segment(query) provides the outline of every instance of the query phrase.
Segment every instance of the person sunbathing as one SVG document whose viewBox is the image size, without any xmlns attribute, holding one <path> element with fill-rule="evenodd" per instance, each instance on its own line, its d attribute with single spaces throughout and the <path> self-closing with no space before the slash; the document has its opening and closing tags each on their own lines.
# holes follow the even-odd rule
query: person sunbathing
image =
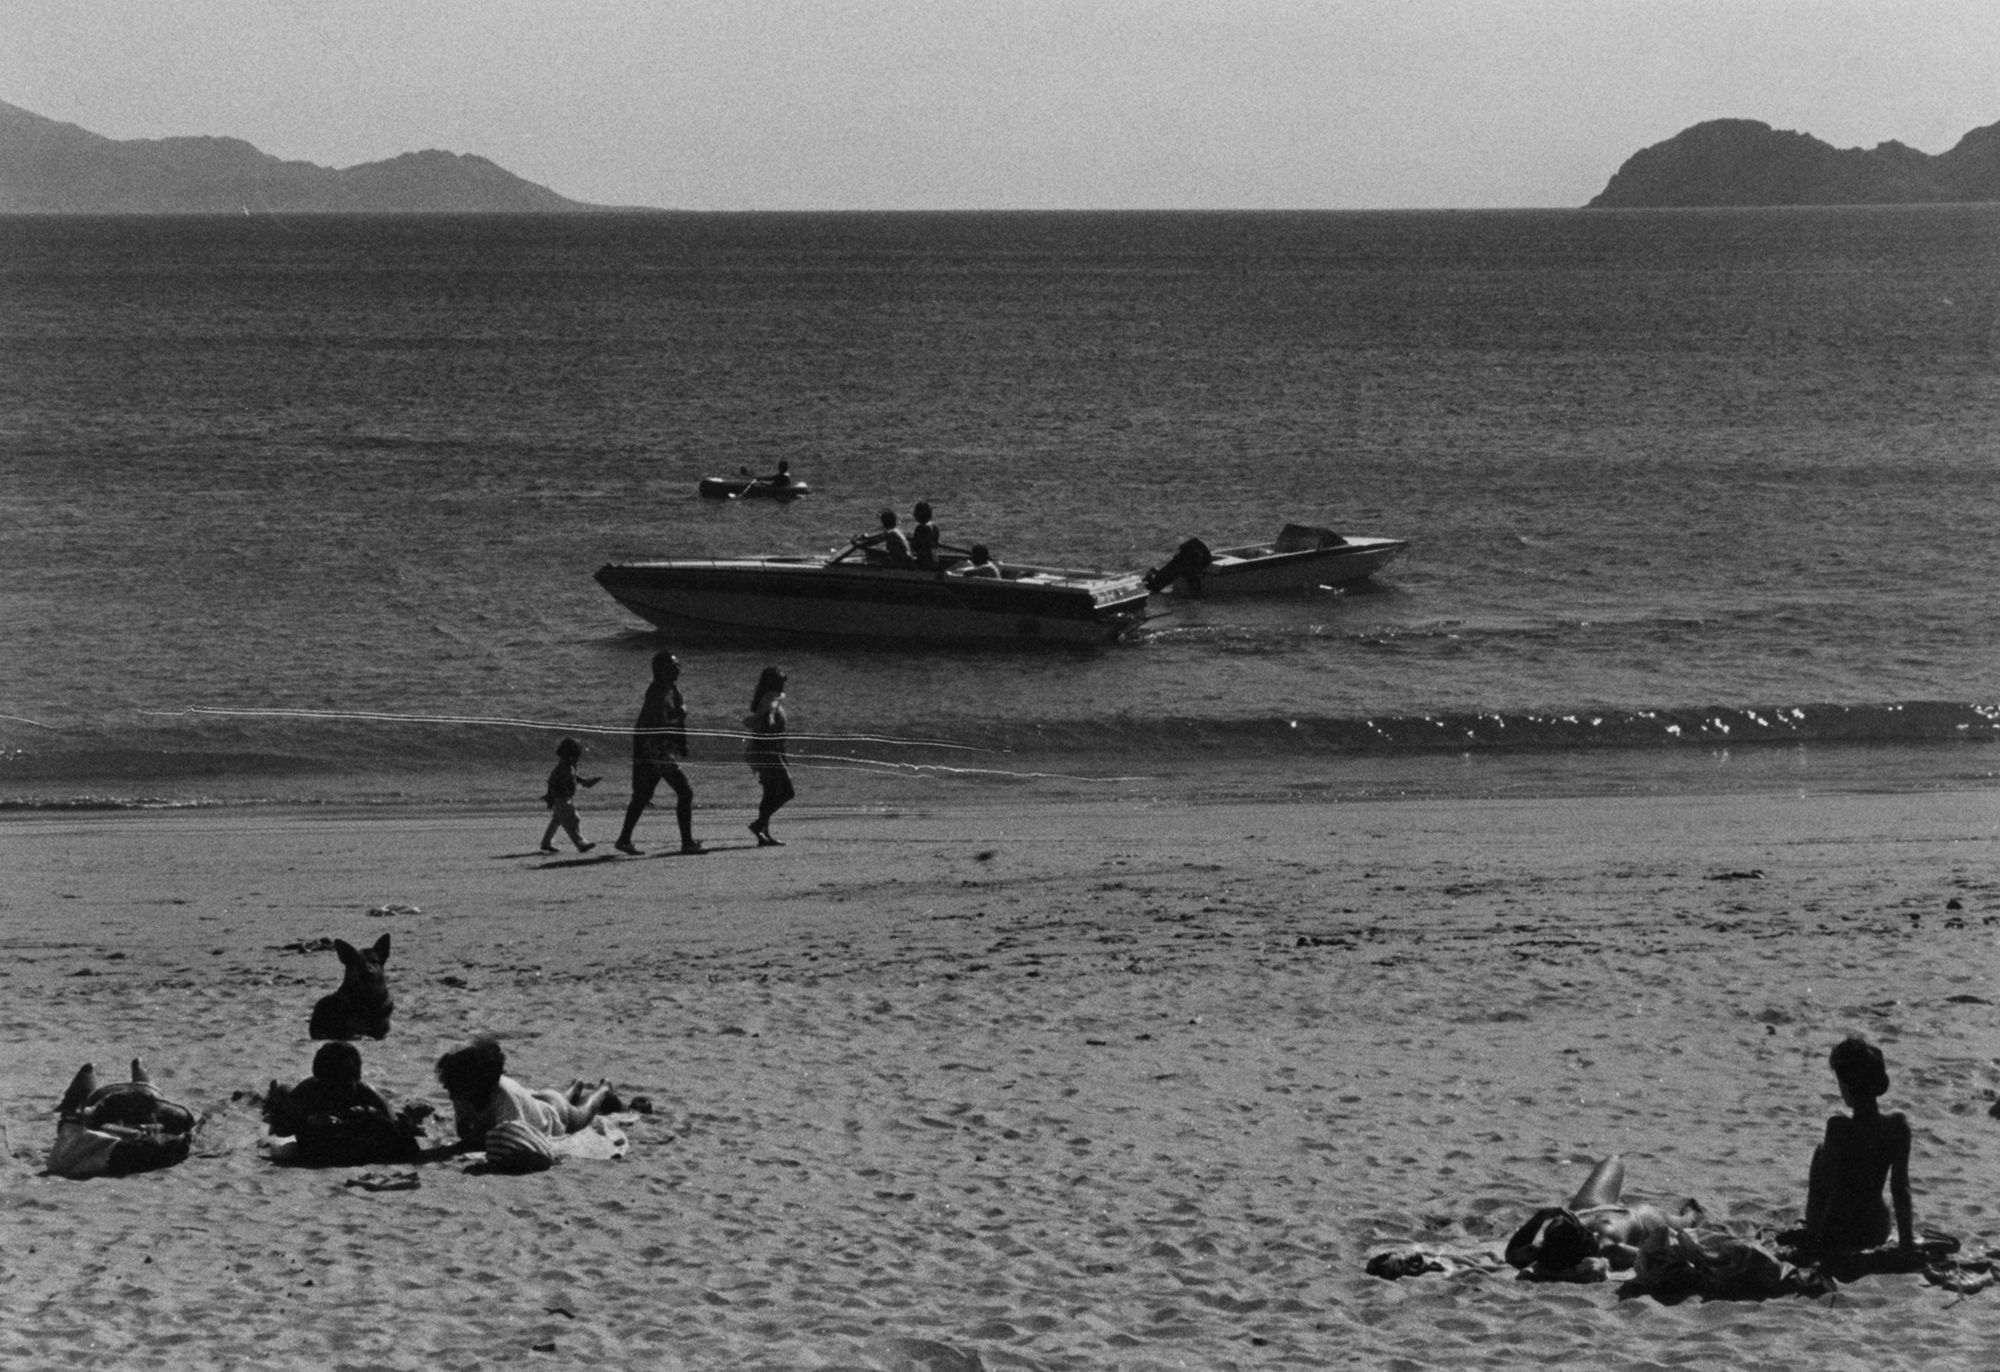
<svg viewBox="0 0 2000 1372">
<path fill-rule="evenodd" d="M 1591 1259 L 1600 1259 L 1608 1270 L 1631 1270 L 1637 1265 L 1640 1249 L 1655 1236 L 1696 1223 L 1703 1217 L 1701 1207 L 1691 1199 L 1672 1217 L 1653 1206 L 1626 1204 L 1622 1199 L 1625 1170 L 1622 1156 L 1615 1154 L 1600 1160 L 1567 1205 L 1540 1209 L 1511 1237 L 1504 1252 L 1509 1265 L 1544 1276 L 1562 1276 L 1586 1269 Z"/>
<path fill-rule="evenodd" d="M 133 1059 L 128 1082 L 100 1083 L 93 1064 L 87 1063 L 76 1073 L 58 1106 L 57 1140 L 47 1162 L 51 1174 L 72 1178 L 125 1175 L 174 1165 L 187 1157 L 203 1116 L 169 1099 L 156 1088 L 140 1060 Z"/>
<path fill-rule="evenodd" d="M 311 1076 L 290 1089 L 272 1081 L 263 1110 L 267 1127 L 273 1135 L 294 1138 L 293 1158 L 300 1163 L 350 1165 L 411 1160 L 421 1153 L 421 1121 L 429 1106 L 398 1116 L 379 1093 L 363 1081 L 361 1054 L 350 1042 L 336 1040 L 323 1044 L 314 1056 Z"/>
<path fill-rule="evenodd" d="M 1848 1253 L 1883 1246 L 1891 1232 L 1891 1204 L 1898 1250 L 1906 1255 L 1916 1251 L 1908 1170 L 1911 1141 L 1910 1125 L 1902 1112 L 1881 1112 L 1878 1101 L 1889 1085 L 1882 1052 L 1857 1035 L 1835 1046 L 1828 1060 L 1852 1117 L 1836 1114 L 1828 1119 L 1823 1143 L 1814 1150 L 1809 1169 L 1805 1222 L 1798 1246 L 1809 1252 Z M 1882 1199 L 1886 1182 L 1890 1204 Z"/>
<path fill-rule="evenodd" d="M 599 1115 L 619 1111 L 624 1107 L 608 1083 L 601 1081 L 593 1086 L 578 1080 L 564 1093 L 548 1089 L 532 1090 L 505 1074 L 505 1055 L 497 1040 L 483 1035 L 468 1045 L 443 1054 L 436 1066 L 437 1079 L 451 1097 L 458 1137 L 468 1147 L 484 1147 L 489 1133 L 505 1124 L 522 1124 L 548 1138 L 557 1138 L 585 1127 Z"/>
</svg>

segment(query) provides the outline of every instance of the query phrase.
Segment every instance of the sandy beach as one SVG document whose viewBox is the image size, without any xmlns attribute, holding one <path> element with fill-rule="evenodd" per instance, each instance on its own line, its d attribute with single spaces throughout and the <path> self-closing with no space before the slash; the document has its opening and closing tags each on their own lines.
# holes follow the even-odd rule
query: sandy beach
<svg viewBox="0 0 2000 1372">
<path fill-rule="evenodd" d="M 457 1368 L 546 1364 L 664 1368 L 1248 1368 L 1272 1366 L 1868 1369 L 1987 1366 L 2000 1336 L 2000 1288 L 1964 1297 L 1907 1275 L 1864 1278 L 1826 1298 L 1668 1303 L 1472 1270 L 1386 1282 L 1362 1268 L 1382 1248 L 1496 1249 L 1529 1211 L 1567 1196 L 1598 1154 L 1623 1152 L 1639 1199 L 1700 1203 L 1745 1235 L 1796 1223 L 1809 1151 L 1839 1101 L 1825 1053 L 1851 1030 L 1882 1044 L 1893 1080 L 1886 1104 L 1912 1117 L 1917 1225 L 1960 1236 L 1970 1257 L 2000 1244 L 1992 1187 L 2000 1078 L 2000 792 L 1204 806 L 966 797 L 902 810 L 793 807 L 779 828 L 787 847 L 756 850 L 735 812 L 697 815 L 710 855 L 668 856 L 666 816 L 647 820 L 658 857 L 535 854 L 542 813 L 223 811 L 21 815 L 0 823 L 5 993 L 0 1358 L 7 1366 Z M 414 1189 L 353 1186 L 365 1169 L 282 1169 L 265 1157 L 255 1094 L 310 1067 L 307 1013 L 340 972 L 318 940 L 387 934 L 396 1013 L 388 1039 L 360 1043 L 369 1078 L 394 1099 L 444 1101 L 431 1076 L 437 1054 L 479 1031 L 500 1036 L 515 1074 L 538 1086 L 603 1076 L 656 1108 L 626 1121 L 630 1155 L 522 1177 L 477 1173 L 462 1159 L 421 1164 Z M 166 1092 L 211 1115 L 187 1163 L 127 1180 L 65 1181 L 44 1172 L 57 1097 L 82 1061 L 114 1069 L 138 1055 Z"/>
</svg>

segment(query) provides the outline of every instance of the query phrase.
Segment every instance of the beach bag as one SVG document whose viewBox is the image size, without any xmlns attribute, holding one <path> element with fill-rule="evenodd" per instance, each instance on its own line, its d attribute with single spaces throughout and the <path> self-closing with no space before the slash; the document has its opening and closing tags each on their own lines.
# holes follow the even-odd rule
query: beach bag
<svg viewBox="0 0 2000 1372">
<path fill-rule="evenodd" d="M 539 1172 L 553 1167 L 556 1157 L 551 1141 L 538 1130 L 519 1120 L 509 1120 L 495 1126 L 487 1132 L 485 1150 L 488 1164 L 496 1170 L 513 1173 Z"/>
</svg>

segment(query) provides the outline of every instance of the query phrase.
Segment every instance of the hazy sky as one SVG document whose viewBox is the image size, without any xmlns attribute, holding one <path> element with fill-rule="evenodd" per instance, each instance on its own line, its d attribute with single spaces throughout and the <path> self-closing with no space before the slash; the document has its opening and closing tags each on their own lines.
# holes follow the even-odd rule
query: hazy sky
<svg viewBox="0 0 2000 1372">
<path fill-rule="evenodd" d="M 1848 148 L 1895 139 L 1934 154 L 2000 116 L 2000 0 L 169 0 L 0 0 L 0 100 L 119 139 L 227 133 L 279 156 L 341 167 L 429 147 L 480 154 L 572 198 L 601 203 L 708 209 L 875 208 L 1389 208 L 1573 206 L 1596 194 L 1628 154 L 1709 117 L 1752 117 Z"/>
</svg>

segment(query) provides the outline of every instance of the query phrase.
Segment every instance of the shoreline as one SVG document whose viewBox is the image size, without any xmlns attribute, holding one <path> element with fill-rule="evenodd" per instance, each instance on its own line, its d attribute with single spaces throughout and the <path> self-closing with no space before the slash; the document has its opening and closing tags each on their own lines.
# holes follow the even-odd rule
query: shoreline
<svg viewBox="0 0 2000 1372">
<path fill-rule="evenodd" d="M 217 1365 L 487 1366 L 551 1351 L 608 1365 L 906 1367 L 931 1344 L 1001 1367 L 1264 1366 L 1275 1360 L 1437 1367 L 1624 1356 L 1676 1360 L 1726 1326 L 1715 1365 L 1900 1367 L 1976 1362 L 2000 1331 L 2000 1292 L 1960 1299 L 1911 1277 L 1867 1278 L 1829 1300 L 1667 1305 L 1477 1273 L 1384 1282 L 1361 1271 L 1380 1247 L 1497 1245 L 1530 1210 L 1568 1194 L 1595 1155 L 1624 1152 L 1638 1200 L 1697 1198 L 1724 1223 L 1760 1233 L 1796 1218 L 1807 1156 L 1836 1100 L 1824 1053 L 1850 1029 L 1883 1044 L 1894 1106 L 1915 1121 L 1917 1219 L 1981 1251 L 2000 1242 L 1988 1195 L 2000 1026 L 1992 981 L 2000 916 L 2000 790 L 1921 793 L 1295 803 L 1013 799 L 783 812 L 775 850 L 697 812 L 711 855 L 671 854 L 671 816 L 649 811 L 639 836 L 658 856 L 606 861 L 535 855 L 541 812 L 204 810 L 11 816 L 4 910 L 15 1052 L 0 1074 L 8 1154 L 0 1185 L 17 1237 L 0 1263 L 12 1311 L 0 1359 L 143 1361 L 164 1336 Z M 315 939 L 392 936 L 393 1032 L 360 1045 L 370 1079 L 398 1099 L 442 1100 L 429 1069 L 443 1048 L 490 1030 L 533 1085 L 601 1075 L 659 1107 L 630 1123 L 631 1157 L 515 1179 L 426 1163 L 412 1192 L 353 1189 L 354 1169 L 282 1170 L 263 1159 L 252 1093 L 307 1068 L 306 1011 L 339 977 Z M 211 1114 L 195 1158 L 160 1174 L 78 1183 L 41 1175 L 55 1098 L 78 1065 L 139 1055 L 166 1090 Z"/>
<path fill-rule="evenodd" d="M 1807 743 L 1760 739 L 1739 745 L 1584 746 L 1454 751 L 1272 755 L 1225 750 L 1167 750 L 1144 756 L 1010 753 L 985 766 L 832 761 L 795 763 L 803 807 L 846 808 L 913 804 L 1084 803 L 1178 800 L 1200 804 L 1332 804 L 1529 799 L 1932 793 L 2000 789 L 2000 752 L 1988 739 Z M 279 776 L 257 775 L 224 784 L 214 778 L 80 777 L 62 787 L 0 778 L 0 823 L 19 815 L 135 811 L 212 810 L 533 813 L 541 784 L 537 761 L 516 768 L 484 764 L 452 772 L 448 784 L 437 773 L 301 772 L 288 788 Z M 738 760 L 707 757 L 685 765 L 695 785 L 697 810 L 723 813 L 755 804 L 755 781 Z M 627 770 L 617 744 L 587 762 L 604 784 L 578 795 L 580 812 L 617 822 Z"/>
</svg>

